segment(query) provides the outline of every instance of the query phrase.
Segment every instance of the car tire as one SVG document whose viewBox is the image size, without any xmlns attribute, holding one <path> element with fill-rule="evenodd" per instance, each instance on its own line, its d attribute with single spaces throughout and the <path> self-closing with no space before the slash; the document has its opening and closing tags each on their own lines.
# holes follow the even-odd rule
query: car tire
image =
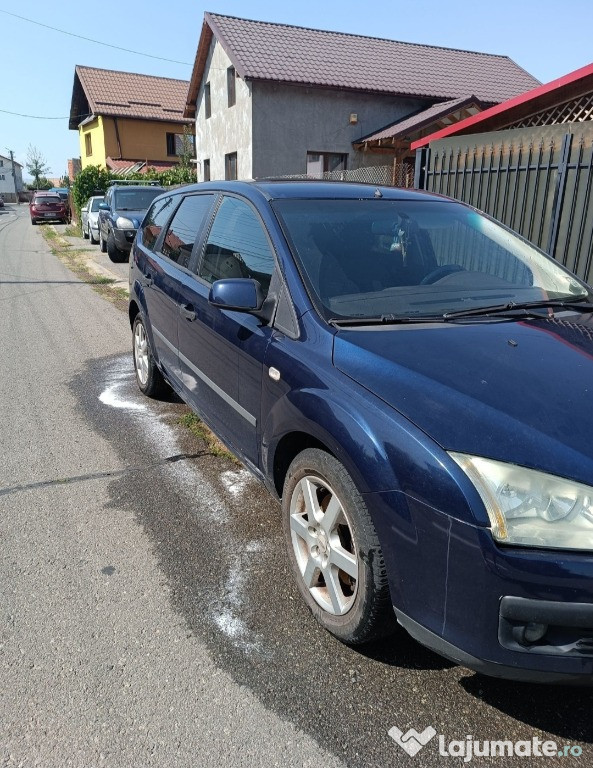
<svg viewBox="0 0 593 768">
<path fill-rule="evenodd" d="M 139 312 L 134 321 L 132 330 L 133 340 L 133 356 L 136 379 L 139 388 L 147 397 L 157 398 L 166 393 L 169 388 L 155 361 L 151 350 L 145 323 L 142 315 Z"/>
<path fill-rule="evenodd" d="M 88 231 L 88 237 L 90 241 L 90 243 L 94 245 L 98 243 L 98 242 L 97 238 L 95 238 L 90 225 L 89 224 Z"/>
<path fill-rule="evenodd" d="M 83 230 L 83 237 L 84 239 L 88 239 L 89 237 L 90 227 L 86 229 L 88 230 Z"/>
<path fill-rule="evenodd" d="M 107 246 L 105 241 L 103 238 L 102 231 L 103 230 L 99 229 L 99 237 L 100 251 L 104 254 L 107 250 Z"/>
<path fill-rule="evenodd" d="M 37 224 L 37 220 L 33 218 L 31 218 L 31 221 L 32 225 L 36 225 Z"/>
<path fill-rule="evenodd" d="M 116 263 L 120 263 L 126 261 L 128 257 L 126 253 L 117 248 L 115 243 L 115 239 L 112 231 L 108 233 L 107 246 L 107 252 L 109 257 L 112 262 Z"/>
<path fill-rule="evenodd" d="M 376 532 L 364 500 L 344 466 L 334 457 L 324 451 L 312 448 L 305 450 L 294 459 L 287 472 L 282 497 L 283 526 L 291 563 L 299 590 L 317 621 L 342 642 L 353 645 L 367 643 L 396 631 L 396 622 L 390 596 L 385 564 Z"/>
</svg>

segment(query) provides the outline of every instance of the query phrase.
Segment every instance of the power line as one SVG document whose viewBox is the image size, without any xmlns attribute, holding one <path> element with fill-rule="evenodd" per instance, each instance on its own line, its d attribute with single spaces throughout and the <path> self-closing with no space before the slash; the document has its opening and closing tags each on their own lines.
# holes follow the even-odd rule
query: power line
<svg viewBox="0 0 593 768">
<path fill-rule="evenodd" d="M 31 115 L 13 112 L 4 109 L 0 109 L 0 112 L 11 115 L 16 116 L 27 118 L 35 119 L 54 120 L 60 120 L 69 119 L 72 117 L 70 115 L 62 117 Z M 88 114 L 81 115 L 75 116 L 76 119 L 81 118 L 85 118 L 91 116 Z"/>
<path fill-rule="evenodd" d="M 180 64 L 186 66 L 192 66 L 191 63 L 174 60 L 114 45 L 92 39 L 87 37 L 50 26 L 28 18 L 23 17 L 13 13 L 0 9 L 0 13 L 13 17 L 44 28 L 100 45 L 133 54 L 171 63 Z"/>
</svg>

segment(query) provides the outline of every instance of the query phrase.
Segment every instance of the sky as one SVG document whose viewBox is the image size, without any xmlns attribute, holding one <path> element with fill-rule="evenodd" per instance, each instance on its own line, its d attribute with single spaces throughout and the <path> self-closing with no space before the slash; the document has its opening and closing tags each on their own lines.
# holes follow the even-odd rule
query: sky
<svg viewBox="0 0 593 768">
<path fill-rule="evenodd" d="M 29 145 L 38 149 L 49 167 L 48 177 L 60 177 L 66 173 L 68 158 L 80 156 L 77 132 L 67 129 L 75 64 L 189 80 L 205 11 L 273 22 L 506 55 L 544 83 L 593 62 L 591 38 L 593 7 L 591 0 L 568 0 L 564 3 L 548 0 L 439 0 L 373 0 L 369 3 L 347 0 L 301 0 L 270 3 L 257 0 L 170 0 L 166 3 L 107 0 L 87 4 L 65 0 L 29 0 L 25 3 L 0 1 L 0 154 L 6 156 L 11 148 L 17 161 L 25 166 Z M 75 35 L 106 43 L 113 48 L 81 39 Z M 7 14 L 14 14 L 38 22 L 34 24 Z M 64 30 L 68 35 L 46 27 Z"/>
</svg>

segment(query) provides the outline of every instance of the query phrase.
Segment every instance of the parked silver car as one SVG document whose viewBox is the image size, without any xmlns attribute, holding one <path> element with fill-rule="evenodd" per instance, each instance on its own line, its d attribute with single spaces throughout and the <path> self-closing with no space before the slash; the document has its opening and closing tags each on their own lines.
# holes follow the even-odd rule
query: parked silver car
<svg viewBox="0 0 593 768">
<path fill-rule="evenodd" d="M 89 239 L 92 244 L 96 244 L 99 242 L 98 219 L 99 204 L 103 201 L 104 196 L 92 196 L 81 210 L 81 226 L 84 238 Z"/>
</svg>

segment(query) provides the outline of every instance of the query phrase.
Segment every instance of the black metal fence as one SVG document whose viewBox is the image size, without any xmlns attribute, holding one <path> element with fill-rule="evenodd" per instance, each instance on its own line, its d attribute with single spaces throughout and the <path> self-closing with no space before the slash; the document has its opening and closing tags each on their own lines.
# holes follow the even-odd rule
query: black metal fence
<svg viewBox="0 0 593 768">
<path fill-rule="evenodd" d="M 495 217 L 543 249 L 589 283 L 593 278 L 593 207 L 591 203 L 593 180 L 593 123 L 577 123 L 568 125 L 515 129 L 501 132 L 457 137 L 433 142 L 430 148 L 417 152 L 415 186 L 459 199 Z"/>
</svg>

